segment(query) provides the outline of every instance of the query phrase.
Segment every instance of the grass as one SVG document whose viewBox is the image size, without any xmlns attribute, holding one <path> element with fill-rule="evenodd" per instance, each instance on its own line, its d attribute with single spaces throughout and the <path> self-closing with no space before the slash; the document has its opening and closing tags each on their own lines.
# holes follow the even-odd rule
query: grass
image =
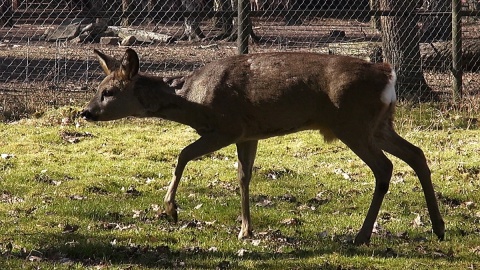
<svg viewBox="0 0 480 270">
<path fill-rule="evenodd" d="M 377 226 L 370 245 L 354 246 L 351 241 L 364 219 L 374 188 L 372 172 L 342 143 L 325 144 L 318 133 L 309 131 L 260 141 L 251 189 L 252 213 L 255 237 L 251 240 L 237 241 L 240 208 L 235 166 L 236 158 L 235 146 L 231 146 L 188 164 L 176 198 L 180 208 L 178 224 L 171 224 L 162 211 L 162 202 L 179 151 L 198 137 L 191 128 L 166 121 L 133 119 L 97 124 L 78 122 L 72 117 L 75 108 L 61 108 L 30 119 L 0 124 L 0 154 L 6 154 L 0 160 L 0 269 L 147 269 L 151 268 L 264 269 L 476 269 L 480 267 L 480 204 L 479 159 L 480 132 L 475 116 L 459 109 L 446 112 L 443 107 L 403 105 L 399 108 L 397 121 L 400 134 L 424 150 L 428 158 L 442 213 L 447 225 L 446 241 L 438 241 L 433 233 L 418 179 L 407 165 L 394 158 L 394 177 L 377 221 Z"/>
</svg>

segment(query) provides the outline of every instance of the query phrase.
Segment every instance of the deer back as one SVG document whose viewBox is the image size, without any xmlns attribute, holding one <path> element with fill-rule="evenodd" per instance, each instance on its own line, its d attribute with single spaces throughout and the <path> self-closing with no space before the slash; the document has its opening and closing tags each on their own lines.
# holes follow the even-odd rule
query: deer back
<svg viewBox="0 0 480 270">
<path fill-rule="evenodd" d="M 371 63 L 352 57 L 300 52 L 296 53 L 279 52 L 236 56 L 210 63 L 194 72 L 187 78 L 184 86 L 178 94 L 190 101 L 212 109 L 219 117 L 223 116 L 229 121 L 234 121 L 242 126 L 246 137 L 254 137 L 261 138 L 284 134 L 306 129 L 321 129 L 326 135 L 332 126 L 353 117 L 362 116 L 361 122 L 367 122 L 384 107 L 395 101 L 394 84 L 394 73 L 390 65 L 382 63 Z M 387 90 L 389 84 L 392 89 Z"/>
</svg>

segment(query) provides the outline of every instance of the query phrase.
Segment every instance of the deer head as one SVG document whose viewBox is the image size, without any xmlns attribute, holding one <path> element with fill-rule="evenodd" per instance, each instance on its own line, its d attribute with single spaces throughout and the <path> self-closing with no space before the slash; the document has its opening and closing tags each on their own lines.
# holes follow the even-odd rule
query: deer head
<svg viewBox="0 0 480 270">
<path fill-rule="evenodd" d="M 129 116 L 144 116 L 146 112 L 139 100 L 136 93 L 137 89 L 136 83 L 139 75 L 139 59 L 137 53 L 131 49 L 127 49 L 124 55 L 120 61 L 108 56 L 97 50 L 94 51 L 98 58 L 100 65 L 107 76 L 104 79 L 100 84 L 95 95 L 80 115 L 86 120 L 101 121 L 114 120 Z"/>
</svg>

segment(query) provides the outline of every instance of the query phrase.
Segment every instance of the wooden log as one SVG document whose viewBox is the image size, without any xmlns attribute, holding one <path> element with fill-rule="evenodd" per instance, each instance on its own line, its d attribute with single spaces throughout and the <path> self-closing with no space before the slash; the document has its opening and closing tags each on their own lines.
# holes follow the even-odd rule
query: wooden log
<svg viewBox="0 0 480 270">
<path fill-rule="evenodd" d="M 452 69 L 452 46 L 450 42 L 435 42 L 433 43 L 420 43 L 420 51 L 423 69 L 443 71 Z M 462 42 L 462 67 L 464 71 L 473 72 L 480 71 L 480 44 L 478 40 L 470 39 L 464 39 Z"/>
<path fill-rule="evenodd" d="M 171 43 L 175 41 L 175 38 L 171 36 L 148 31 L 129 28 L 123 27 L 113 26 L 109 26 L 107 30 L 110 30 L 121 38 L 123 39 L 130 36 L 134 36 L 138 42 L 147 43 L 154 43 L 158 42 L 163 43 Z"/>
</svg>

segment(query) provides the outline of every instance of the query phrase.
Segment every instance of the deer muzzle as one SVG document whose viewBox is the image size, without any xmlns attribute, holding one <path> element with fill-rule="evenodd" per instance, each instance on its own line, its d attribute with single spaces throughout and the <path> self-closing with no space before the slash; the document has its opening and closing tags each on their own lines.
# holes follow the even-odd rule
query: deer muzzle
<svg viewBox="0 0 480 270">
<path fill-rule="evenodd" d="M 90 121 L 97 121 L 97 119 L 98 117 L 91 113 L 90 110 L 86 109 L 85 109 L 80 113 L 80 117 L 85 120 Z"/>
</svg>

